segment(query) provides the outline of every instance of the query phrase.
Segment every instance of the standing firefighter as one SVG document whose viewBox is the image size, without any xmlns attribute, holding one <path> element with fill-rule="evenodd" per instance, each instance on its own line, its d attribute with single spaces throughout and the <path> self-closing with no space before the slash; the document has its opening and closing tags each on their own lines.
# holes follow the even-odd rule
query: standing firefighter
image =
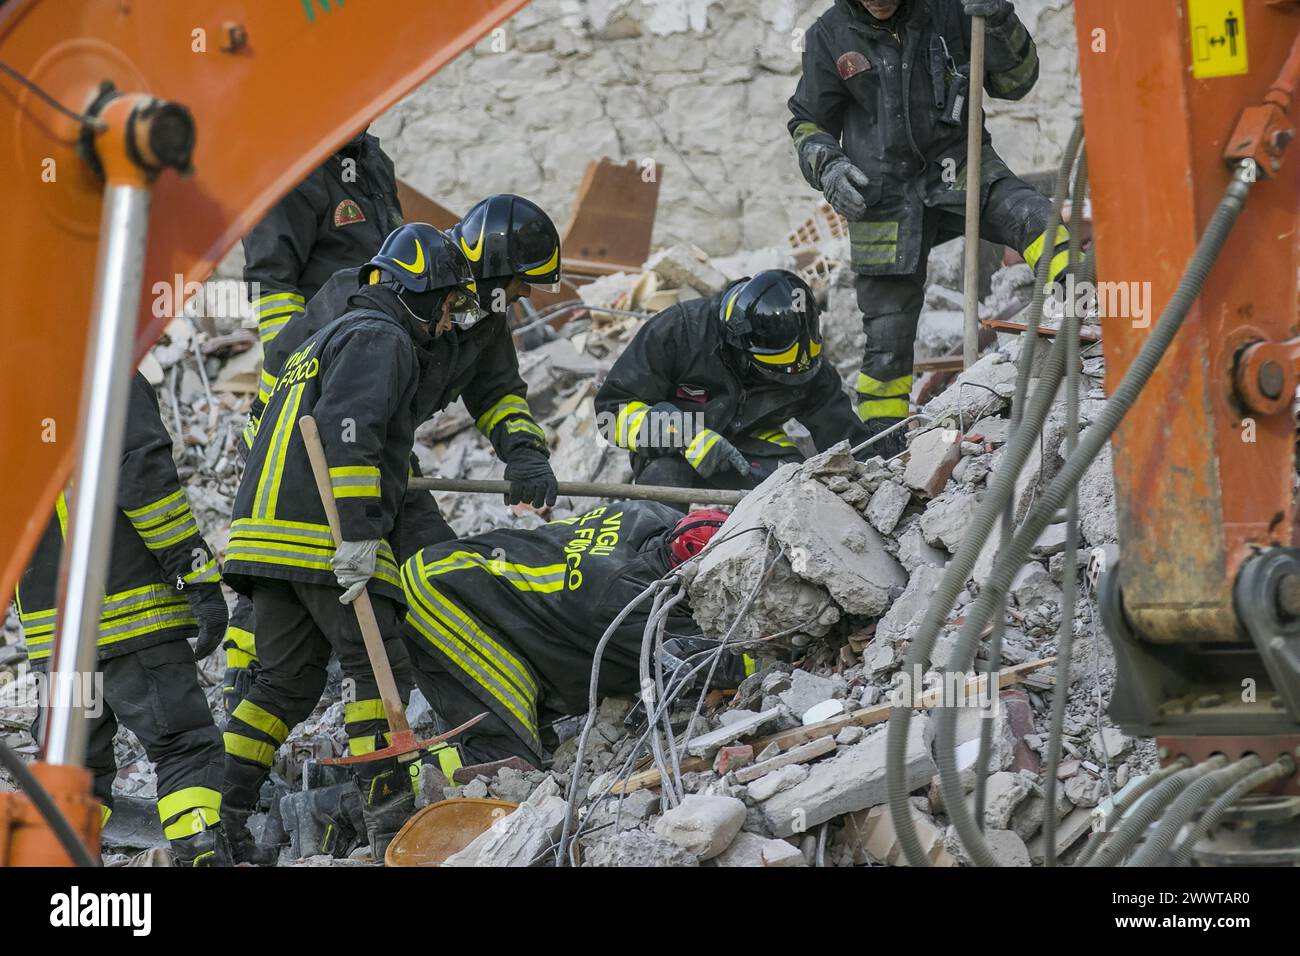
<svg viewBox="0 0 1300 956">
<path fill-rule="evenodd" d="M 486 710 L 489 716 L 459 736 L 455 744 L 466 763 L 485 764 L 516 757 L 538 767 L 547 756 L 542 722 L 586 711 L 595 650 L 608 626 L 633 599 L 676 566 L 699 553 L 726 520 L 724 512 L 698 512 L 686 517 L 664 504 L 620 501 L 534 530 L 501 530 L 425 549 L 402 565 L 402 582 L 409 598 L 405 626 L 417 685 L 441 719 L 453 727 Z M 599 694 L 636 695 L 641 647 L 652 604 L 648 599 L 622 621 L 601 657 Z M 666 630 L 693 649 L 705 645 L 684 603 L 669 615 Z"/>
<path fill-rule="evenodd" d="M 252 287 L 260 339 L 265 349 L 291 319 L 303 312 L 306 304 L 337 270 L 358 266 L 370 260 L 389 233 L 403 223 L 393 163 L 380 147 L 378 139 L 363 130 L 291 191 L 243 238 L 246 263 L 242 277 Z"/>
<path fill-rule="evenodd" d="M 256 846 L 246 825 L 275 754 L 292 728 L 310 714 L 325 687 L 325 666 L 332 649 L 355 693 L 344 709 L 351 754 L 364 755 L 385 746 L 387 723 L 356 618 L 348 604 L 367 586 L 394 669 L 400 676 L 408 664 L 397 633 L 403 599 L 392 542 L 398 536 L 397 519 L 407 480 L 415 428 L 427 415 L 439 380 L 434 342 L 478 308 L 467 262 L 449 237 L 426 224 L 411 224 L 394 231 L 371 262 L 361 289 L 348 300 L 352 310 L 310 337 L 286 360 L 264 412 L 236 498 L 226 570 L 231 586 L 252 597 L 258 625 L 257 648 L 261 663 L 251 690 L 231 714 L 225 731 L 226 763 L 224 798 L 232 849 L 237 859 L 268 863 L 268 852 Z M 368 838 L 376 859 L 414 806 L 408 777 L 390 759 L 359 764 L 355 778 L 361 791 Z M 317 421 L 340 515 L 343 543 L 334 548 L 298 424 L 309 413 Z"/>
<path fill-rule="evenodd" d="M 94 774 L 94 795 L 103 805 L 105 823 L 112 811 L 112 783 L 117 773 L 113 742 L 119 723 L 137 735 L 156 768 L 159 815 L 178 866 L 209 866 L 229 863 L 220 823 L 222 767 L 221 739 L 199 681 L 195 662 L 205 658 L 220 645 L 228 618 L 214 554 L 200 534 L 172 460 L 172 443 L 161 420 L 153 389 L 138 372 L 131 383 L 104 605 L 99 626 L 97 675 L 102 675 L 101 709 L 91 716 L 86 766 Z M 67 503 L 61 492 L 52 518 L 20 583 L 16 600 L 30 659 L 35 666 L 47 667 L 56 626 L 56 604 L 60 558 L 68 521 Z M 194 652 L 186 640 L 198 636 Z"/>
<path fill-rule="evenodd" d="M 753 488 L 783 464 L 803 459 L 782 426 L 793 417 L 807 428 L 821 451 L 847 438 L 857 444 L 870 436 L 856 418 L 835 369 L 822 360 L 818 310 L 811 289 L 792 272 L 770 271 L 736 282 L 720 294 L 675 305 L 648 320 L 616 362 L 595 398 L 595 407 L 613 441 L 630 452 L 635 480 L 641 484 L 726 489 Z"/>
<path fill-rule="evenodd" d="M 1039 65 L 1035 44 L 1008 0 L 838 0 L 807 33 L 801 81 L 790 103 L 790 125 L 803 175 L 849 222 L 852 262 L 867 341 L 858 385 L 858 414 L 875 435 L 908 416 L 916 329 L 923 305 L 928 255 L 934 245 L 962 235 L 964 222 L 971 16 L 987 16 L 987 94 L 1012 101 L 1024 97 L 1037 81 Z M 1009 171 L 985 130 L 981 178 L 981 234 L 1021 252 L 1032 268 L 1045 253 L 1051 257 L 1049 281 L 1057 280 L 1067 265 L 1068 231 L 1062 226 L 1051 239 L 1045 235 L 1051 202 Z M 882 442 L 884 454 L 902 450 L 902 432 Z"/>
</svg>

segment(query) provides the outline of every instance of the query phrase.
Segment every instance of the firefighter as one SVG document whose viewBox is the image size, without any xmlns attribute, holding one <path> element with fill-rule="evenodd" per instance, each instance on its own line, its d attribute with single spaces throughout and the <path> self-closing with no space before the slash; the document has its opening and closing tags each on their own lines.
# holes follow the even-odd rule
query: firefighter
<svg viewBox="0 0 1300 956">
<path fill-rule="evenodd" d="M 304 311 L 306 304 L 338 269 L 358 267 L 370 260 L 390 232 L 403 224 L 393 161 L 382 151 L 377 138 L 363 130 L 292 190 L 242 239 L 246 262 L 242 278 L 251 287 L 260 340 L 265 350 L 289 321 Z"/>
<path fill-rule="evenodd" d="M 91 711 L 86 765 L 94 777 L 93 795 L 102 803 L 105 823 L 113 810 L 112 784 L 117 774 L 113 742 L 119 724 L 136 734 L 157 771 L 158 812 L 177 866 L 213 866 L 229 864 L 221 823 L 222 743 L 194 666 L 220 646 L 228 619 L 215 555 L 200 533 L 172 459 L 172 442 L 162 422 L 154 390 L 138 372 L 131 382 L 104 603 L 98 635 L 97 704 Z M 47 668 L 54 634 L 60 556 L 67 530 L 68 508 L 61 492 L 52 518 L 19 585 L 16 600 L 30 660 L 36 667 Z M 193 652 L 186 639 L 198 636 Z"/>
<path fill-rule="evenodd" d="M 353 691 L 344 711 L 351 754 L 365 755 L 385 746 L 387 723 L 351 603 L 367 587 L 398 681 L 409 683 L 408 665 L 397 631 L 403 598 L 392 541 L 398 538 L 398 507 L 405 493 L 415 428 L 428 414 L 440 387 L 437 342 L 478 315 L 469 266 L 453 240 L 429 225 L 412 223 L 394 231 L 371 261 L 359 290 L 348 299 L 351 310 L 311 336 L 286 360 L 266 408 L 236 496 L 227 559 L 227 577 L 233 587 L 252 598 L 257 622 L 258 670 L 252 688 L 229 717 L 224 735 L 226 756 L 223 798 L 232 850 L 237 860 L 266 864 L 270 853 L 256 844 L 246 826 L 276 752 L 294 726 L 310 714 L 325 687 L 325 665 L 333 650 Z M 356 765 L 370 847 L 377 860 L 414 805 L 408 778 L 391 759 Z M 342 544 L 334 548 L 298 424 L 309 413 L 317 421 L 341 520 Z"/>
<path fill-rule="evenodd" d="M 782 426 L 793 417 L 807 428 L 821 451 L 846 438 L 858 444 L 870 437 L 855 415 L 834 368 L 822 360 L 818 309 L 811 289 L 793 273 L 774 269 L 734 283 L 720 294 L 675 305 L 648 320 L 616 362 L 595 397 L 595 407 L 605 433 L 630 453 L 635 482 L 643 484 L 726 489 L 752 489 L 783 464 L 803 459 Z"/>
<path fill-rule="evenodd" d="M 965 200 L 971 16 L 987 17 L 987 95 L 1017 101 L 1032 89 L 1040 72 L 1035 43 L 1008 0 L 837 0 L 807 33 L 802 76 L 790 102 L 790 127 L 803 175 L 849 223 L 852 267 L 867 341 L 857 387 L 859 416 L 875 435 L 904 419 L 909 413 L 915 335 L 924 300 L 928 256 L 932 246 L 963 235 Z M 1052 238 L 1045 235 L 1051 201 L 1014 175 L 993 149 L 991 138 L 985 130 L 981 178 L 981 235 L 1019 251 L 1033 268 L 1044 253 L 1050 257 L 1049 280 L 1059 281 L 1067 264 L 1068 231 L 1062 226 Z M 902 430 L 881 441 L 881 453 L 887 456 L 903 449 Z"/>
<path fill-rule="evenodd" d="M 433 415 L 460 397 L 506 467 L 505 478 L 512 483 L 506 504 L 525 502 L 540 508 L 555 503 L 557 483 L 549 462 L 549 449 L 544 431 L 531 414 L 507 315 L 512 304 L 529 296 L 534 287 L 557 291 L 561 272 L 560 237 L 550 217 L 534 203 L 515 195 L 496 195 L 477 203 L 449 234 L 469 260 L 484 316 L 477 323 L 456 327 L 433 343 L 443 373 L 441 390 L 432 399 Z M 245 427 L 245 441 L 250 447 L 266 401 L 286 358 L 313 334 L 347 311 L 347 300 L 359 288 L 361 267 L 338 270 L 309 302 L 306 312 L 289 321 L 266 347 L 261 388 Z M 441 515 L 431 492 L 409 491 L 402 505 L 402 540 L 394 543 L 399 562 L 428 546 L 458 537 Z M 237 603 L 234 622 L 242 626 L 227 639 L 227 687 L 246 686 L 257 658 L 252 643 L 251 607 L 245 599 Z M 412 455 L 412 476 L 419 476 L 418 464 Z M 227 712 L 238 702 L 232 695 Z"/>
<path fill-rule="evenodd" d="M 457 737 L 454 745 L 467 765 L 492 764 L 517 758 L 539 768 L 548 756 L 544 723 L 557 717 L 586 712 L 594 653 L 607 627 L 645 588 L 700 552 L 728 517 L 719 511 L 696 512 L 686 517 L 664 504 L 628 501 L 601 506 L 581 516 L 558 520 L 534 530 L 500 530 L 424 549 L 403 564 L 401 573 L 408 605 L 404 626 L 416 683 L 441 721 L 454 727 L 485 711 L 489 716 Z M 646 600 L 623 620 L 601 656 L 599 694 L 636 695 L 639 685 L 639 657 L 652 602 Z M 683 602 L 671 612 L 665 627 L 694 650 L 708 646 Z M 734 673 L 740 662 L 733 659 L 724 672 Z"/>
</svg>

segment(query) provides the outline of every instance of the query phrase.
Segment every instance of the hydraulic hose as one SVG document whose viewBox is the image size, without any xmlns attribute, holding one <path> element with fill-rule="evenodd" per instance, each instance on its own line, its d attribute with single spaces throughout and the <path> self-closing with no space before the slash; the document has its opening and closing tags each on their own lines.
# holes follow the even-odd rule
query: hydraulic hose
<svg viewBox="0 0 1300 956">
<path fill-rule="evenodd" d="M 11 774 L 45 820 L 74 864 L 81 867 L 95 867 L 97 864 L 62 812 L 44 787 L 31 772 L 24 761 L 0 740 L 0 765 Z"/>
<path fill-rule="evenodd" d="M 1288 777 L 1295 772 L 1296 766 L 1294 760 L 1288 756 L 1283 756 L 1273 763 L 1254 771 L 1231 786 L 1214 801 L 1195 824 L 1188 836 L 1174 851 L 1170 859 L 1170 866 L 1179 867 L 1188 865 L 1195 847 L 1210 831 L 1231 807 L 1249 793 L 1276 780 Z"/>
<path fill-rule="evenodd" d="M 1062 219 L 1062 209 L 1069 183 L 1071 169 L 1082 147 L 1083 127 L 1081 118 L 1076 123 L 1057 177 L 1051 211 L 1044 236 L 1045 248 L 1037 263 L 1034 290 L 1027 326 L 1021 341 L 1015 397 L 1012 404 L 1011 431 L 1019 429 L 1033 364 L 1040 320 L 1043 314 L 1051 262 L 1054 258 L 1055 237 Z M 988 768 L 992 745 L 993 721 L 984 721 L 981 725 L 980 745 L 976 761 L 975 786 L 976 822 L 983 829 Z M 1006 615 L 1001 610 L 995 615 L 989 648 L 988 680 L 991 688 L 1000 668 Z M 999 550 L 1006 547 L 1014 535 L 1014 497 L 1008 501 L 1002 513 Z M 1082 229 L 1070 230 L 1068 263 L 1071 274 L 1077 273 L 1082 244 Z M 1067 378 L 1073 376 L 1074 384 L 1069 386 L 1076 398 L 1075 410 L 1077 418 L 1077 357 L 1077 337 L 1073 337 L 1066 359 Z M 1076 181 L 1072 209 L 1082 209 L 1086 185 L 1086 165 L 1081 165 Z M 1049 866 L 1054 864 L 1053 846 L 1049 832 L 1047 861 Z M 1049 813 L 1045 819 L 1050 820 L 1054 830 L 1055 816 Z M 1053 805 L 1053 794 L 1048 796 L 1049 806 Z"/>
<path fill-rule="evenodd" d="M 1139 778 L 1115 797 L 1113 803 L 1114 819 L 1118 819 L 1145 794 L 1162 781 L 1191 765 L 1190 760 L 1183 755 L 1169 765 Z M 1075 860 L 1074 865 L 1079 867 L 1086 866 L 1088 862 L 1105 842 L 1112 831 L 1098 830 L 1091 834 L 1084 848 Z"/>
<path fill-rule="evenodd" d="M 969 612 L 960 633 L 954 658 L 959 664 L 970 659 L 979 636 L 1010 588 L 1011 581 L 1035 543 L 1142 392 L 1195 303 L 1249 195 L 1253 171 L 1244 164 L 1235 172 L 1170 302 L 1105 407 L 1038 502 L 1030 510 L 1010 547 L 998 556 L 993 572 Z M 995 860 L 963 800 L 951 747 L 956 714 L 944 709 L 939 716 L 938 761 L 946 805 L 969 856 L 978 865 L 995 865 Z M 927 629 L 917 638 L 934 639 Z M 900 776 L 897 786 L 905 786 Z"/>
<path fill-rule="evenodd" d="M 1159 865 L 1184 825 L 1192 818 L 1199 809 L 1260 767 L 1260 757 L 1251 754 L 1225 768 L 1206 775 L 1187 788 L 1171 805 L 1152 834 L 1126 865 L 1133 867 L 1141 867 Z"/>
<path fill-rule="evenodd" d="M 1151 824 L 1164 813 L 1171 803 L 1189 787 L 1209 774 L 1223 767 L 1228 761 L 1221 753 L 1200 764 L 1175 774 L 1161 783 L 1127 815 L 1123 819 L 1113 839 L 1106 843 L 1089 863 L 1088 867 L 1107 867 L 1117 864 L 1130 850 Z"/>
</svg>

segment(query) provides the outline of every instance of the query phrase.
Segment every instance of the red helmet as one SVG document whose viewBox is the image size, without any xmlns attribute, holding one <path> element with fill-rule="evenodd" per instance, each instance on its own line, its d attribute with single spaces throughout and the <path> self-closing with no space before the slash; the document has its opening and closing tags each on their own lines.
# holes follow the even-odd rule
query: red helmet
<svg viewBox="0 0 1300 956">
<path fill-rule="evenodd" d="M 730 516 L 722 510 L 709 509 L 692 512 L 678 522 L 669 534 L 666 540 L 675 566 L 693 558 L 701 552 Z"/>
</svg>

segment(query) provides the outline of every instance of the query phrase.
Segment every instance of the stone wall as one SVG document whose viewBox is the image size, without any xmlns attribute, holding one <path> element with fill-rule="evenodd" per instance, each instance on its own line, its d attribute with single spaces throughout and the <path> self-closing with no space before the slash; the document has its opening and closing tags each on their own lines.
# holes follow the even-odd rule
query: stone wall
<svg viewBox="0 0 1300 956">
<path fill-rule="evenodd" d="M 654 160 L 665 166 L 656 244 L 691 241 L 717 256 L 778 243 L 791 226 L 805 218 L 816 197 L 800 176 L 786 129 L 786 104 L 799 76 L 798 36 L 828 7 L 828 0 L 536 0 L 497 32 L 466 53 L 373 124 L 406 179 L 457 212 L 492 192 L 514 191 L 537 199 L 563 223 L 588 159 Z M 1019 103 L 992 102 L 990 122 L 999 150 L 1015 170 L 1053 169 L 1079 108 L 1071 0 L 1018 0 L 1017 8 L 1037 40 L 1044 71 L 1035 92 Z"/>
</svg>

